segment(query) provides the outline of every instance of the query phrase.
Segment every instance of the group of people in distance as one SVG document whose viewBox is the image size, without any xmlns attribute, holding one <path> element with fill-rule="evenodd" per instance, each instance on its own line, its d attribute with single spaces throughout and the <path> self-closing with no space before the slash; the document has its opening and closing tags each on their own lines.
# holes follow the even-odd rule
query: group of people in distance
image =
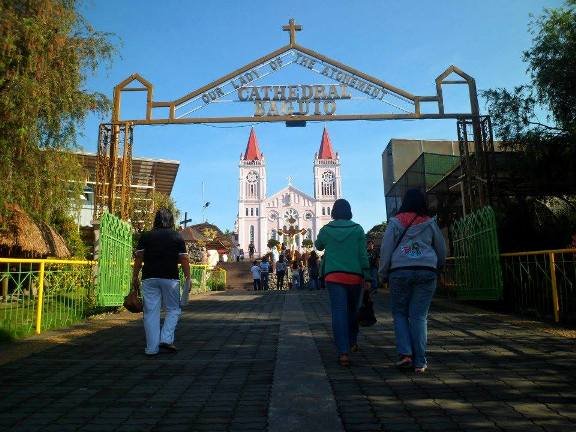
<svg viewBox="0 0 576 432">
<path fill-rule="evenodd" d="M 320 229 L 315 244 L 316 249 L 323 252 L 322 260 L 313 251 L 305 262 L 300 259 L 289 263 L 287 253 L 281 253 L 277 262 L 270 263 L 265 257 L 260 264 L 255 260 L 251 269 L 255 290 L 269 289 L 269 275 L 275 271 L 278 289 L 283 289 L 285 283 L 293 289 L 304 287 L 304 272 L 308 273 L 309 289 L 326 288 L 329 293 L 333 335 L 340 365 L 346 367 L 351 366 L 350 354 L 359 351 L 358 341 L 359 327 L 356 317 L 364 298 L 376 289 L 379 280 L 388 284 L 398 359 L 396 366 L 403 369 L 411 369 L 418 373 L 424 373 L 428 367 L 426 356 L 428 311 L 436 288 L 438 274 L 442 270 L 446 255 L 446 244 L 434 217 L 430 218 L 424 194 L 415 188 L 406 192 L 398 213 L 388 220 L 387 228 L 383 236 L 379 253 L 371 242 L 367 243 L 363 228 L 352 220 L 351 205 L 344 199 L 337 199 L 331 212 L 332 220 Z M 139 272 L 143 265 L 142 286 L 146 340 L 145 355 L 154 356 L 162 350 L 175 353 L 174 333 L 181 311 L 180 306 L 189 300 L 180 297 L 177 266 L 181 263 L 188 287 L 190 283 L 189 263 L 182 238 L 174 229 L 174 219 L 167 210 L 161 209 L 156 216 L 153 230 L 143 234 L 137 246 L 133 275 L 133 289 L 139 289 Z M 161 304 L 167 309 L 164 323 L 160 327 L 160 314 Z"/>
<path fill-rule="evenodd" d="M 320 279 L 320 260 L 317 253 L 313 250 L 306 259 L 299 259 L 289 260 L 287 251 L 283 250 L 279 253 L 278 261 L 269 261 L 268 256 L 264 256 L 260 262 L 257 260 L 253 261 L 250 271 L 253 279 L 253 287 L 255 291 L 270 289 L 270 274 L 274 273 L 276 277 L 276 282 L 274 288 L 278 290 L 289 289 L 302 289 L 307 288 L 311 290 L 318 290 L 324 285 Z"/>
</svg>

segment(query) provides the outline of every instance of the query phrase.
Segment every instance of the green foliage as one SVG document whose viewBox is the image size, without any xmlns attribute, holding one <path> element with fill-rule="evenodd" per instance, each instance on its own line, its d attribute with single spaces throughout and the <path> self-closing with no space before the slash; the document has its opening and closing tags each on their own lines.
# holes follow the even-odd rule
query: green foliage
<svg viewBox="0 0 576 432">
<path fill-rule="evenodd" d="M 269 239 L 267 243 L 267 247 L 270 249 L 272 249 L 280 245 L 280 242 L 278 240 L 274 239 Z"/>
<path fill-rule="evenodd" d="M 576 32 L 576 0 L 567 0 L 565 8 L 545 9 L 543 15 L 533 20 L 530 26 L 530 31 L 533 36 L 533 46 L 523 53 L 523 59 L 528 65 L 527 69 L 531 82 L 514 88 L 512 91 L 505 89 L 491 89 L 482 93 L 487 100 L 489 110 L 499 137 L 508 145 L 523 149 L 538 140 L 544 141 L 556 138 L 573 139 L 576 134 L 576 94 Z M 547 118 L 545 123 L 540 118 L 543 114 Z"/>
<path fill-rule="evenodd" d="M 76 149 L 77 130 L 89 112 L 108 113 L 110 102 L 103 94 L 85 91 L 87 73 L 95 73 L 102 61 L 110 61 L 115 49 L 108 41 L 109 34 L 97 32 L 77 13 L 75 0 L 0 0 L 0 167 L 2 180 L 0 184 L 0 209 L 4 209 L 3 202 L 17 203 L 30 215 L 49 224 L 63 219 L 82 192 L 84 176 L 77 159 L 64 152 Z"/>
<path fill-rule="evenodd" d="M 576 218 L 558 215 L 559 202 L 574 214 L 573 198 L 568 195 L 576 190 L 576 85 L 576 0 L 567 0 L 562 8 L 545 9 L 540 17 L 533 18 L 529 28 L 533 36 L 532 47 L 523 53 L 530 81 L 511 90 L 500 88 L 483 91 L 497 136 L 504 148 L 520 152 L 506 164 L 507 175 L 514 179 L 507 187 L 506 198 L 494 203 L 499 220 L 501 242 L 504 250 L 533 249 L 552 247 L 564 247 L 571 234 L 576 232 Z M 524 189 L 519 189 L 519 182 Z"/>
<path fill-rule="evenodd" d="M 176 204 L 172 197 L 159 192 L 154 192 L 152 195 L 152 201 L 132 199 L 131 202 L 132 206 L 131 219 L 133 225 L 138 231 L 143 231 L 151 230 L 153 226 L 155 216 L 158 209 L 165 208 L 171 211 L 174 217 L 175 224 L 177 224 L 180 216 L 180 213 L 176 206 Z"/>
<path fill-rule="evenodd" d="M 372 227 L 366 234 L 366 240 L 369 241 L 379 242 L 383 235 L 385 231 L 387 226 L 387 223 L 388 222 L 384 221 L 380 224 L 378 224 Z"/>
<path fill-rule="evenodd" d="M 314 242 L 310 239 L 304 239 L 302 242 L 302 246 L 307 249 L 312 249 L 314 246 Z"/>
<path fill-rule="evenodd" d="M 56 214 L 52 221 L 53 226 L 64 239 L 73 257 L 80 259 L 86 259 L 88 252 L 88 248 L 83 241 L 80 234 L 78 225 L 70 215 L 66 213 L 61 212 Z"/>
</svg>

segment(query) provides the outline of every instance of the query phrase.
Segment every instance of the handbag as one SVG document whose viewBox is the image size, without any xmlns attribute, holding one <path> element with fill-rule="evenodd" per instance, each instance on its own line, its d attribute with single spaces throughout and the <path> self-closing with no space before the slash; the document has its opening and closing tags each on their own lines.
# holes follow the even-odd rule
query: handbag
<svg viewBox="0 0 576 432">
<path fill-rule="evenodd" d="M 124 299 L 123 306 L 129 311 L 133 313 L 139 313 L 143 312 L 143 305 L 141 297 L 140 297 L 138 288 L 134 286 Z"/>
<path fill-rule="evenodd" d="M 362 304 L 360 308 L 357 313 L 357 321 L 360 326 L 365 327 L 374 325 L 377 321 L 375 315 L 373 306 L 373 302 L 370 297 L 369 292 L 365 291 L 364 290 Z"/>
</svg>

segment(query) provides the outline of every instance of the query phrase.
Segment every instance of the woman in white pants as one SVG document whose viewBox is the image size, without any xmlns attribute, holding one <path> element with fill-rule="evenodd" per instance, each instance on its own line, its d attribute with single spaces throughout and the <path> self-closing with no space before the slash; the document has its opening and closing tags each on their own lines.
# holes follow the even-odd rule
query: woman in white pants
<svg viewBox="0 0 576 432">
<path fill-rule="evenodd" d="M 180 306 L 181 301 L 180 294 L 178 264 L 181 264 L 186 280 L 187 287 L 190 283 L 190 270 L 188 258 L 183 238 L 174 228 L 174 219 L 172 213 L 164 208 L 160 208 L 156 214 L 153 229 L 142 234 L 139 240 L 135 256 L 133 272 L 133 286 L 138 286 L 138 276 L 142 268 L 142 275 L 141 291 L 143 300 L 144 326 L 146 337 L 146 343 L 145 354 L 149 356 L 157 355 L 162 350 L 175 353 L 177 349 L 174 343 L 174 334 L 181 311 Z M 166 312 L 163 325 L 160 327 L 160 313 L 163 304 Z"/>
</svg>

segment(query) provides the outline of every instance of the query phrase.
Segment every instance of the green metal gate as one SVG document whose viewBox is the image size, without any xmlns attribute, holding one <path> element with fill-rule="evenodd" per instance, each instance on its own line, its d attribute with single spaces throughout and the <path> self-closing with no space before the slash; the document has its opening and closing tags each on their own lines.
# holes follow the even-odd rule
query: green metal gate
<svg viewBox="0 0 576 432">
<path fill-rule="evenodd" d="M 129 292 L 131 277 L 132 237 L 132 229 L 130 225 L 112 214 L 105 212 L 102 216 L 100 222 L 99 248 L 98 259 L 97 282 L 97 304 L 100 306 L 119 306 L 123 304 L 124 296 Z"/>
<path fill-rule="evenodd" d="M 492 207 L 484 207 L 456 221 L 452 228 L 455 261 L 456 291 L 458 299 L 469 300 L 500 300 L 503 296 L 503 286 L 496 226 L 495 215 Z"/>
</svg>

